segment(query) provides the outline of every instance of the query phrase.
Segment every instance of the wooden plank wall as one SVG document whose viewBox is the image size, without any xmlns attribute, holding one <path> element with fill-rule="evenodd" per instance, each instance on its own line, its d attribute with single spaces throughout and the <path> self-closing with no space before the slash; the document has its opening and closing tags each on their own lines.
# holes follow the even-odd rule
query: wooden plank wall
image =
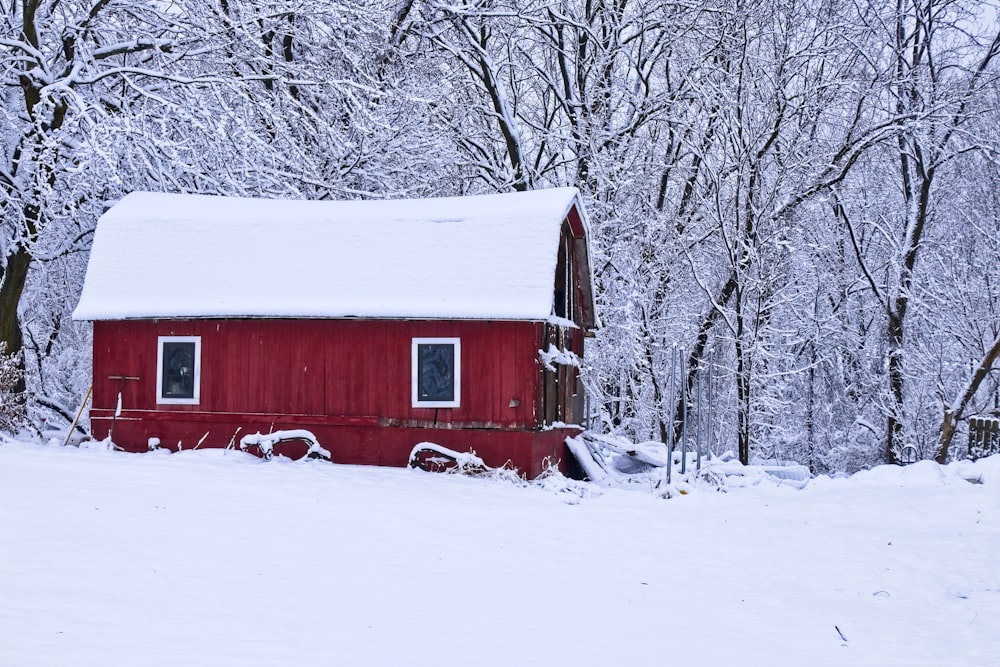
<svg viewBox="0 0 1000 667">
<path fill-rule="evenodd" d="M 121 386 L 124 410 L 154 410 L 172 412 L 264 413 L 362 417 L 371 417 L 396 425 L 422 426 L 430 424 L 495 428 L 534 428 L 536 424 L 541 325 L 523 322 L 466 321 L 346 320 L 138 320 L 94 323 L 94 409 L 113 409 Z M 459 337 L 461 341 L 461 405 L 456 408 L 411 408 L 411 339 L 415 337 Z M 156 405 L 157 336 L 202 336 L 200 405 Z M 123 375 L 141 378 L 124 384 L 107 377 Z M 520 404 L 512 408 L 511 398 Z"/>
</svg>

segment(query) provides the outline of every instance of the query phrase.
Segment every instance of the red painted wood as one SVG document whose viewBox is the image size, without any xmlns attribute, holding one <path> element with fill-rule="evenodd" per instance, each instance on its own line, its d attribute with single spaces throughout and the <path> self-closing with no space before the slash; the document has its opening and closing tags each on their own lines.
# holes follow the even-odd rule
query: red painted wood
<svg viewBox="0 0 1000 667">
<path fill-rule="evenodd" d="M 354 415 L 370 415 L 407 423 L 472 424 L 505 428 L 534 428 L 532 394 L 538 377 L 536 324 L 518 322 L 495 322 L 328 320 L 234 320 L 142 321 L 94 322 L 94 408 L 113 410 L 121 387 L 124 409 L 160 410 L 168 413 L 199 412 Z M 459 408 L 411 408 L 411 340 L 415 337 L 460 337 L 462 344 L 462 394 Z M 202 337 L 201 403 L 197 405 L 156 405 L 157 337 L 163 335 L 194 335 Z M 139 376 L 139 381 L 108 380 L 109 375 Z M 521 405 L 510 407 L 510 398 L 517 398 Z"/>
<path fill-rule="evenodd" d="M 578 429 L 524 430 L 420 428 L 394 428 L 363 426 L 334 426 L 295 419 L 273 421 L 274 430 L 305 428 L 313 433 L 321 445 L 331 451 L 333 461 L 337 463 L 406 467 L 411 452 L 417 443 L 430 442 L 461 452 L 474 451 L 490 467 L 497 468 L 509 464 L 531 479 L 541 473 L 548 462 L 554 462 L 564 473 L 570 469 L 572 459 L 565 445 L 565 437 L 578 434 Z M 114 424 L 114 441 L 128 451 L 143 452 L 148 450 L 147 439 L 152 436 L 159 438 L 162 447 L 174 451 L 208 447 L 238 449 L 241 435 L 268 431 L 272 421 L 244 417 L 220 416 L 218 421 L 188 421 L 182 416 L 168 420 L 142 420 L 123 415 Z M 111 419 L 108 415 L 92 417 L 92 427 L 96 436 L 106 435 Z M 282 450 L 275 448 L 275 453 L 295 458 L 302 455 L 293 444 Z"/>
<path fill-rule="evenodd" d="M 105 438 L 114 421 L 114 442 L 131 451 L 146 451 L 148 438 L 157 437 L 165 448 L 231 447 L 243 434 L 297 428 L 311 429 L 337 462 L 403 466 L 414 444 L 426 440 L 460 451 L 475 449 L 491 467 L 510 462 L 531 477 L 541 472 L 544 457 L 567 458 L 560 432 L 541 430 L 541 370 L 537 353 L 543 346 L 544 325 L 528 322 L 359 320 L 138 320 L 94 322 L 94 387 L 91 422 L 94 437 Z M 456 408 L 412 408 L 411 403 L 411 342 L 413 337 L 457 337 L 461 339 L 461 405 Z M 196 405 L 156 405 L 157 337 L 165 335 L 202 336 L 200 403 Z M 117 419 L 113 416 L 120 389 L 123 411 Z M 136 376 L 140 380 L 121 382 L 107 376 Z M 572 347 L 582 346 L 583 335 L 574 335 Z"/>
<path fill-rule="evenodd" d="M 578 238 L 585 238 L 585 232 L 580 215 L 575 205 L 572 206 L 567 214 L 566 221 L 573 235 Z"/>
<path fill-rule="evenodd" d="M 379 426 L 379 418 L 372 416 L 352 416 L 309 414 L 249 413 L 217 412 L 198 412 L 186 411 L 179 417 L 188 422 L 206 423 L 218 421 L 249 419 L 260 422 L 273 422 L 290 421 L 330 426 Z M 171 421 L 178 419 L 177 413 L 158 410 L 122 410 L 119 420 Z M 91 409 L 90 413 L 91 419 L 112 420 L 115 411 L 108 409 Z"/>
</svg>

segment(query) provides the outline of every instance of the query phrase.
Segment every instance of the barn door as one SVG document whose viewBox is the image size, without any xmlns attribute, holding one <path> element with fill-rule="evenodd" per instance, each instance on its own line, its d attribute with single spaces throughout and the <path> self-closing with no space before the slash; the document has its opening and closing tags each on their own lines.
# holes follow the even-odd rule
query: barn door
<svg viewBox="0 0 1000 667">
<path fill-rule="evenodd" d="M 544 424 L 552 424 L 558 422 L 569 424 L 577 424 L 582 416 L 583 396 L 582 384 L 579 379 L 579 358 L 574 352 L 575 334 L 580 333 L 572 329 L 546 324 L 544 328 L 542 351 L 543 396 L 542 400 Z"/>
</svg>

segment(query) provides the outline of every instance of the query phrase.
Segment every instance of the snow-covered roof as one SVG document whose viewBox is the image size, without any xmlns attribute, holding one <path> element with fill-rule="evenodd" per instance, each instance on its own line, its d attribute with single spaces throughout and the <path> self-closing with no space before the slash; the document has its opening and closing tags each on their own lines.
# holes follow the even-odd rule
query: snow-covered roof
<svg viewBox="0 0 1000 667">
<path fill-rule="evenodd" d="M 270 200 L 140 192 L 129 194 L 102 216 L 97 226 L 83 290 L 73 318 L 81 320 L 161 318 L 251 317 L 512 319 L 545 320 L 553 310 L 554 281 L 561 225 L 574 204 L 583 218 L 577 190 L 571 187 L 527 192 L 413 200 L 339 201 Z"/>
</svg>

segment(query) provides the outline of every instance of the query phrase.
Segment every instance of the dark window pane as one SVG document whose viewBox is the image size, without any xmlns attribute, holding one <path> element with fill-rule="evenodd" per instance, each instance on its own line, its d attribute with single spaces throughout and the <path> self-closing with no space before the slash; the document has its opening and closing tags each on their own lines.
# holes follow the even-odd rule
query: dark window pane
<svg viewBox="0 0 1000 667">
<path fill-rule="evenodd" d="M 455 369 L 454 344 L 418 344 L 418 401 L 437 401 L 450 402 L 455 400 L 454 393 L 454 373 Z"/>
<path fill-rule="evenodd" d="M 185 399 L 194 399 L 195 342 L 163 342 L 162 398 Z"/>
</svg>

